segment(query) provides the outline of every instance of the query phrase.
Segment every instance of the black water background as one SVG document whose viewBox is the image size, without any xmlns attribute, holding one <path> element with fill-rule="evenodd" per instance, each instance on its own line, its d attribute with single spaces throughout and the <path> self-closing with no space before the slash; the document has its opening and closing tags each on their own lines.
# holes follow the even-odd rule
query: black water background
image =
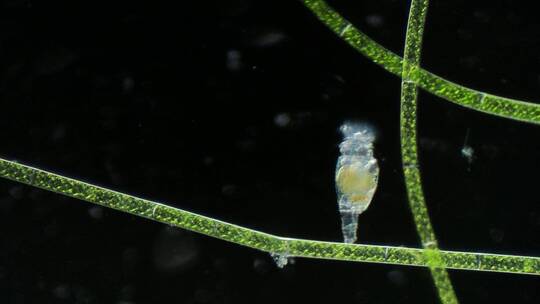
<svg viewBox="0 0 540 304">
<path fill-rule="evenodd" d="M 0 40 L 1 76 L 0 156 L 45 169 L 279 235 L 334 241 L 340 239 L 333 184 L 339 124 L 348 119 L 370 122 L 378 132 L 376 151 L 381 167 L 380 187 L 370 209 L 362 216 L 359 233 L 362 243 L 419 246 L 405 196 L 399 156 L 399 79 L 370 62 L 333 35 L 297 1 L 198 1 L 135 3 L 128 1 L 53 1 L 41 2 L 12 0 L 2 3 Z M 0 181 L 0 303 L 264 303 L 343 302 L 354 303 L 436 303 L 436 296 L 428 270 L 408 267 L 300 259 L 280 271 L 266 254 L 170 227 L 7 181 Z M 441 248 L 540 256 L 540 211 L 536 179 L 540 132 L 539 127 L 488 116 L 458 107 L 422 92 L 419 104 L 420 157 L 427 201 Z M 531 5 L 509 1 L 451 1 L 434 3 L 430 6 L 422 62 L 427 69 L 459 83 L 495 94 L 540 101 L 539 23 Z M 510 300 L 519 303 L 538 303 L 539 280 L 530 276 L 450 271 L 458 296 L 465 303 Z M 341 0 L 330 3 L 377 41 L 398 53 L 402 52 L 407 6 L 399 1 L 363 1 L 357 4 Z M 475 150 L 471 163 L 460 153 L 465 144 Z"/>
</svg>

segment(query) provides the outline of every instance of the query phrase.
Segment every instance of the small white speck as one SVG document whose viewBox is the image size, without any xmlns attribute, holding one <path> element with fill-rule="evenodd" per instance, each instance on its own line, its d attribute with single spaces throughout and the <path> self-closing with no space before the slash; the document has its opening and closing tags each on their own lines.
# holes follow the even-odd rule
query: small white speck
<svg viewBox="0 0 540 304">
<path fill-rule="evenodd" d="M 465 145 L 461 150 L 461 152 L 462 156 L 466 158 L 466 159 L 469 164 L 472 163 L 472 162 L 474 158 L 474 150 L 471 146 Z"/>
<path fill-rule="evenodd" d="M 226 66 L 229 70 L 233 71 L 237 71 L 241 69 L 243 65 L 242 62 L 242 55 L 240 51 L 236 50 L 229 50 L 226 55 Z"/>
<path fill-rule="evenodd" d="M 286 35 L 284 33 L 277 31 L 270 31 L 265 33 L 258 36 L 254 41 L 254 45 L 260 47 L 271 47 L 277 45 L 281 43 L 286 39 Z"/>
<path fill-rule="evenodd" d="M 366 18 L 366 23 L 370 26 L 376 28 L 378 28 L 384 25 L 384 19 L 381 15 L 371 14 L 373 15 L 368 15 Z"/>
<path fill-rule="evenodd" d="M 279 113 L 281 114 L 277 114 L 274 118 L 274 121 L 275 125 L 282 128 L 286 127 L 290 124 L 291 120 L 291 118 L 289 114 L 285 113 Z"/>
<path fill-rule="evenodd" d="M 213 164 L 214 163 L 214 159 L 212 157 L 208 156 L 203 159 L 203 164 L 207 166 L 209 166 Z"/>
<path fill-rule="evenodd" d="M 90 217 L 96 220 L 100 220 L 103 219 L 104 213 L 103 207 L 95 206 L 88 209 L 88 213 Z"/>
<path fill-rule="evenodd" d="M 134 79 L 128 76 L 129 77 L 125 77 L 122 81 L 122 88 L 124 93 L 126 94 L 131 93 L 135 85 L 135 83 Z"/>
</svg>

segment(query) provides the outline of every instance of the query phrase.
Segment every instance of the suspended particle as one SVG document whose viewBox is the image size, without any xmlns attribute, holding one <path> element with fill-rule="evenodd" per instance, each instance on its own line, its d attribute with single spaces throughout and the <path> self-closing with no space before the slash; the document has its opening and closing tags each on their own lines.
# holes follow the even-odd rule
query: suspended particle
<svg viewBox="0 0 540 304">
<path fill-rule="evenodd" d="M 379 28 L 383 26 L 385 22 L 383 16 L 375 14 L 371 14 L 373 15 L 368 15 L 365 19 L 366 23 L 370 26 L 374 28 Z"/>
<path fill-rule="evenodd" d="M 475 157 L 474 154 L 474 150 L 468 143 L 470 133 L 470 129 L 467 129 L 463 146 L 461 150 L 461 152 L 462 156 L 466 159 L 470 167 Z"/>
<path fill-rule="evenodd" d="M 104 211 L 102 207 L 98 206 L 94 206 L 88 209 L 88 213 L 90 217 L 96 220 L 102 220 L 104 216 Z"/>
<path fill-rule="evenodd" d="M 470 146 L 463 146 L 461 153 L 465 159 L 466 159 L 469 164 L 470 165 L 474 159 L 474 149 Z"/>
<path fill-rule="evenodd" d="M 291 122 L 291 116 L 287 113 L 280 113 L 274 117 L 274 122 L 276 126 L 283 128 L 289 126 L 289 125 Z"/>
<path fill-rule="evenodd" d="M 232 49 L 233 50 L 229 50 L 226 54 L 226 67 L 231 71 L 237 71 L 241 69 L 243 67 L 242 54 L 240 51 Z"/>
<path fill-rule="evenodd" d="M 375 137 L 373 130 L 369 126 L 362 124 L 348 123 L 344 123 L 340 129 L 343 135 L 343 141 L 339 144 L 340 154 L 337 162 L 335 178 L 338 205 L 342 223 L 342 234 L 346 243 L 355 243 L 357 236 L 358 216 L 366 210 L 370 204 L 377 187 L 379 171 L 377 161 L 374 157 L 373 152 L 373 144 Z"/>
<path fill-rule="evenodd" d="M 285 254 L 277 253 L 271 253 L 270 255 L 276 264 L 279 268 L 283 268 L 287 265 L 289 261 L 289 257 Z"/>
</svg>

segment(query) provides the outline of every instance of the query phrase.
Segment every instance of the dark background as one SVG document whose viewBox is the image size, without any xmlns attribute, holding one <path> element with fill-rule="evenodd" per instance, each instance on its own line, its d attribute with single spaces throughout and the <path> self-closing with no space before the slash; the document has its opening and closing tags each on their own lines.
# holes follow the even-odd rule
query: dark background
<svg viewBox="0 0 540 304">
<path fill-rule="evenodd" d="M 0 153 L 2 157 L 267 232 L 285 236 L 338 241 L 340 234 L 333 182 L 340 123 L 346 120 L 369 122 L 377 131 L 376 154 L 381 167 L 379 189 L 369 210 L 361 216 L 359 238 L 362 243 L 419 246 L 405 195 L 399 157 L 399 79 L 362 57 L 322 25 L 299 1 L 272 0 L 184 1 L 50 1 L 10 0 L 2 2 L 0 40 Z M 0 303 L 436 303 L 438 299 L 427 269 L 413 267 L 301 259 L 279 270 L 267 254 L 8 181 L 0 180 Z M 419 103 L 420 156 L 427 202 L 442 249 L 540 256 L 540 202 L 537 179 L 540 127 L 475 113 L 422 92 Z M 422 63 L 429 70 L 458 83 L 499 95 L 540 101 L 540 26 L 535 9 L 522 1 L 434 1 L 429 9 Z M 540 279 L 534 276 L 458 271 L 449 271 L 462 303 L 498 302 L 538 303 Z M 376 41 L 401 54 L 408 6 L 407 1 L 338 1 L 329 2 Z M 460 152 L 465 143 L 475 151 L 470 163 Z"/>
</svg>

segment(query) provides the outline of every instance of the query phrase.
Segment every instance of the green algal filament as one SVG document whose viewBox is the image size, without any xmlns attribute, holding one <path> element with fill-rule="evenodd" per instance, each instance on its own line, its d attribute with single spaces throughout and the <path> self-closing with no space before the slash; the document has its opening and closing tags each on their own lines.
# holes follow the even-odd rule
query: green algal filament
<svg viewBox="0 0 540 304">
<path fill-rule="evenodd" d="M 428 0 L 413 0 L 410 9 L 405 42 L 401 92 L 401 147 L 404 177 L 408 195 L 408 200 L 413 216 L 418 234 L 424 247 L 429 268 L 442 303 L 459 303 L 452 286 L 447 270 L 441 266 L 441 259 L 435 235 L 430 220 L 423 193 L 419 168 L 417 149 L 416 120 L 418 90 L 415 83 L 410 79 L 411 71 L 419 67 L 420 63 L 422 40 L 428 5 Z"/>
<path fill-rule="evenodd" d="M 351 244 L 298 239 L 277 236 L 214 219 L 164 204 L 136 197 L 14 162 L 0 158 L 0 177 L 64 195 L 145 218 L 248 247 L 270 253 L 281 253 L 286 252 L 291 257 L 297 257 L 340 260 L 345 261 L 379 263 L 427 267 L 431 260 L 425 249 L 415 248 L 359 244 Z M 440 267 L 465 270 L 514 273 L 540 275 L 540 258 L 535 257 L 503 255 L 484 253 L 447 251 L 441 250 L 440 255 Z"/>
</svg>

